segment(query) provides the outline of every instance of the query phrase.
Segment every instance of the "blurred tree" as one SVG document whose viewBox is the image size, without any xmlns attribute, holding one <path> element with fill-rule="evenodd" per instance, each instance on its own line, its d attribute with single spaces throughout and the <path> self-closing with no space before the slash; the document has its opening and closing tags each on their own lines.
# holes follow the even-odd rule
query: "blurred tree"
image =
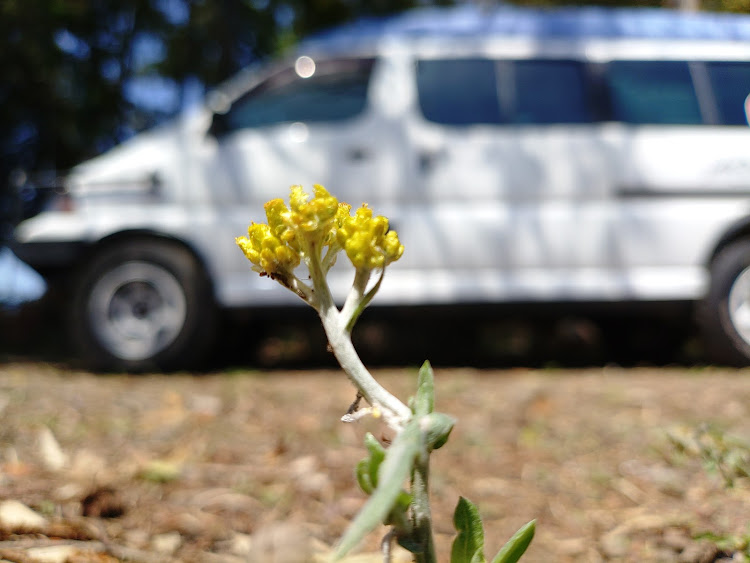
<svg viewBox="0 0 750 563">
<path fill-rule="evenodd" d="M 6 0 L 0 3 L 0 173 L 0 209 L 8 213 L 9 174 L 16 169 L 37 170 L 64 169 L 87 157 L 111 147 L 134 128 L 146 126 L 154 122 L 154 116 L 142 112 L 125 98 L 124 85 L 136 73 L 135 46 L 141 34 L 156 33 L 166 25 L 165 17 L 146 0 L 119 1 L 115 0 Z"/>
<path fill-rule="evenodd" d="M 187 88 L 196 84 L 199 90 L 217 84 L 251 62 L 280 50 L 304 34 L 362 15 L 379 15 L 406 9 L 423 2 L 414 0 L 166 0 L 3 0 L 0 4 L 0 202 L 0 244 L 6 237 L 17 208 L 8 178 L 15 169 L 61 171 L 178 112 L 184 105 Z M 153 100 L 156 90 L 147 86 L 159 85 L 160 100 Z"/>
</svg>

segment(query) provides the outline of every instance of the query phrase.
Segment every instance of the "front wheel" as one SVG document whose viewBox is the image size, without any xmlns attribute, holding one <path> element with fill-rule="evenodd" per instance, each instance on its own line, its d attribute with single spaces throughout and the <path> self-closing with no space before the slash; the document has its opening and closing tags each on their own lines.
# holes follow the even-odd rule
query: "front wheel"
<svg viewBox="0 0 750 563">
<path fill-rule="evenodd" d="M 750 366 L 750 241 L 745 240 L 729 245 L 717 255 L 711 267 L 711 286 L 708 294 L 700 305 L 698 319 L 708 354 L 712 360 L 738 366 Z"/>
<path fill-rule="evenodd" d="M 167 370 L 193 366 L 210 347 L 214 330 L 214 309 L 207 280 L 193 256 L 184 248 L 167 241 L 151 240 L 132 240 L 103 249 L 86 267 L 77 283 L 71 309 L 71 327 L 74 340 L 86 363 L 97 369 L 132 371 Z"/>
</svg>

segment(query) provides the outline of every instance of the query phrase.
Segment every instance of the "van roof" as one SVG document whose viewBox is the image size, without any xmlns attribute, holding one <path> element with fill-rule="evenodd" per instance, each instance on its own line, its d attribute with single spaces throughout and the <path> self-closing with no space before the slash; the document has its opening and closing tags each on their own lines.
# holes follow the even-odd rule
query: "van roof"
<svg viewBox="0 0 750 563">
<path fill-rule="evenodd" d="M 473 5 L 464 5 L 450 8 L 421 8 L 382 18 L 365 18 L 311 36 L 302 44 L 306 47 L 332 49 L 377 42 L 384 39 L 410 39 L 436 37 L 450 38 L 471 37 L 527 37 L 562 39 L 589 38 L 620 38 L 743 41 L 750 41 L 750 16 L 726 13 L 681 11 L 657 8 L 615 8 L 593 7 L 527 8 L 506 5 L 483 7 Z"/>
</svg>

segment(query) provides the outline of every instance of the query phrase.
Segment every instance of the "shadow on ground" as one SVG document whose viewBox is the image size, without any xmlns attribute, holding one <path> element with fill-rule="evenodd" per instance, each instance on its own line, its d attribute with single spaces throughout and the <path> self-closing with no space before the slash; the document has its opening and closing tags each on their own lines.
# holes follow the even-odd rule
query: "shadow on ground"
<svg viewBox="0 0 750 563">
<path fill-rule="evenodd" d="M 437 366 L 471 366 L 485 368 L 530 367 L 580 367 L 613 364 L 626 366 L 643 365 L 688 365 L 705 363 L 699 343 L 694 337 L 688 309 L 639 311 L 630 304 L 618 308 L 579 308 L 530 305 L 508 307 L 396 308 L 372 308 L 364 313 L 354 331 L 353 339 L 365 363 L 374 366 L 417 366 L 427 359 Z M 260 312 L 256 311 L 226 316 L 221 324 L 215 352 L 203 370 L 225 369 L 231 367 L 274 369 L 335 366 L 335 360 L 327 350 L 325 335 L 313 311 L 302 307 L 289 310 Z M 75 366 L 77 362 L 66 334 L 65 321 L 57 305 L 42 300 L 15 309 L 0 309 L 0 361 L 25 360 L 54 362 Z"/>
</svg>

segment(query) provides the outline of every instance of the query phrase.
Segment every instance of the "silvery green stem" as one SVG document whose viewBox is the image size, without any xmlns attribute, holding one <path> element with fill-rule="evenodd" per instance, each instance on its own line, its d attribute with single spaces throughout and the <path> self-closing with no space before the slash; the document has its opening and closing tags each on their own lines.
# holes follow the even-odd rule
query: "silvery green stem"
<svg viewBox="0 0 750 563">
<path fill-rule="evenodd" d="M 347 320 L 343 319 L 331 295 L 318 255 L 314 250 L 310 248 L 308 266 L 314 287 L 315 304 L 332 350 L 342 368 L 352 382 L 370 405 L 381 408 L 387 423 L 391 426 L 398 429 L 403 423 L 411 417 L 411 410 L 397 398 L 390 393 L 375 380 L 361 361 L 351 341 L 350 334 L 345 324 Z"/>
<path fill-rule="evenodd" d="M 425 453 L 420 456 L 415 464 L 412 482 L 412 489 L 413 501 L 412 505 L 415 539 L 421 544 L 423 551 L 415 555 L 415 562 L 420 563 L 436 563 L 437 559 L 431 525 L 431 511 L 429 501 L 429 454 Z"/>
<path fill-rule="evenodd" d="M 361 361 L 352 343 L 348 332 L 342 322 L 340 314 L 332 300 L 328 303 L 318 295 L 320 302 L 319 314 L 331 348 L 342 368 L 352 382 L 361 393 L 367 402 L 374 406 L 379 406 L 384 412 L 388 423 L 393 426 L 399 426 L 412 415 L 410 409 L 375 380 Z"/>
</svg>

